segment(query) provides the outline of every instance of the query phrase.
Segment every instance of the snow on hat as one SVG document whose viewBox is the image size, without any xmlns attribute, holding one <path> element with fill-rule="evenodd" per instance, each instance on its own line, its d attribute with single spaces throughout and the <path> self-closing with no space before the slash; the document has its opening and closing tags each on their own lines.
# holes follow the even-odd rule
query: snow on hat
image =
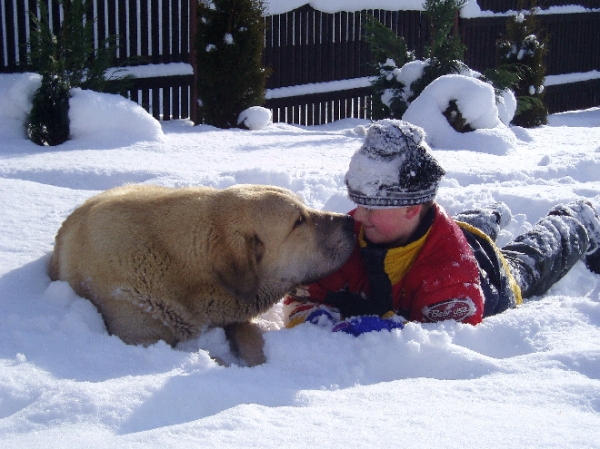
<svg viewBox="0 0 600 449">
<path fill-rule="evenodd" d="M 435 199 L 440 179 L 446 173 L 432 155 L 425 141 L 425 133 L 423 129 L 404 121 L 394 120 L 382 120 L 370 125 L 363 146 L 352 156 L 345 180 L 349 197 L 355 204 L 372 208 L 402 207 L 421 204 Z"/>
</svg>

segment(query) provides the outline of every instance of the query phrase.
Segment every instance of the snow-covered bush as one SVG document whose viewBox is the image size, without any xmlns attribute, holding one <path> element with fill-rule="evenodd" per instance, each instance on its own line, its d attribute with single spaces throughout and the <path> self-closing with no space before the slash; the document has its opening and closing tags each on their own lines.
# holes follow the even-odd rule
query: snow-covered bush
<svg viewBox="0 0 600 449">
<path fill-rule="evenodd" d="M 372 84 L 374 90 L 373 111 L 373 116 L 377 119 L 389 117 L 400 118 L 409 106 L 431 82 L 441 76 L 449 74 L 471 74 L 470 69 L 461 61 L 464 53 L 464 47 L 453 31 L 456 14 L 465 4 L 465 0 L 426 0 L 424 4 L 425 12 L 428 18 L 431 32 L 431 43 L 426 49 L 426 59 L 418 61 L 413 61 L 412 54 L 407 52 L 404 45 L 404 52 L 393 56 L 387 55 L 385 63 L 379 63 L 378 77 Z M 375 33 L 369 43 L 374 56 L 380 60 L 384 60 L 381 51 L 392 38 L 380 32 L 380 36 Z"/>
<path fill-rule="evenodd" d="M 515 113 L 514 95 L 508 88 L 516 78 L 508 76 L 509 81 L 500 82 L 500 75 L 504 75 L 508 72 L 495 72 L 499 76 L 487 78 L 472 70 L 462 62 L 464 47 L 453 31 L 454 20 L 460 9 L 467 3 L 463 0 L 427 0 L 424 4 L 426 14 L 430 21 L 432 39 L 431 44 L 426 50 L 427 58 L 423 60 L 410 60 L 398 65 L 393 58 L 388 58 L 385 63 L 380 64 L 378 77 L 372 84 L 374 89 L 373 116 L 377 119 L 388 117 L 407 119 L 405 113 L 430 84 L 447 75 L 459 75 L 474 80 L 471 84 L 475 86 L 484 81 L 488 83 L 486 91 L 495 92 L 495 102 L 492 113 L 496 120 L 500 119 L 507 126 Z M 479 127 L 473 122 L 471 113 L 465 116 L 463 109 L 466 100 L 451 96 L 445 102 L 442 109 L 439 113 L 456 132 L 470 132 Z M 373 38 L 370 42 L 373 53 L 377 56 L 376 51 L 386 47 L 378 40 Z M 499 83 L 492 89 L 493 80 Z M 461 91 L 461 95 L 468 95 L 468 91 Z M 382 107 L 374 108 L 380 102 Z M 384 59 L 379 51 L 379 58 Z"/>
<path fill-rule="evenodd" d="M 414 98 L 418 97 L 425 87 L 439 77 L 448 74 L 460 74 L 469 69 L 462 61 L 464 54 L 465 48 L 455 30 L 455 23 L 460 10 L 466 4 L 466 0 L 424 0 L 424 13 L 428 17 L 431 37 L 431 42 L 425 51 L 427 63 L 420 78 L 414 81 L 411 87 Z"/>
<path fill-rule="evenodd" d="M 244 127 L 250 130 L 260 130 L 264 128 L 269 125 L 272 121 L 272 114 L 271 110 L 260 106 L 253 106 L 241 112 L 238 118 L 237 124 L 241 127 Z"/>
<path fill-rule="evenodd" d="M 26 64 L 28 70 L 38 73 L 42 76 L 42 83 L 33 100 L 33 108 L 26 126 L 28 135 L 32 141 L 40 145 L 58 145 L 69 139 L 69 121 L 68 116 L 70 89 L 77 87 L 99 91 L 121 92 L 125 89 L 133 75 L 117 76 L 110 80 L 105 78 L 106 71 L 113 66 L 114 39 L 110 37 L 95 45 L 95 23 L 86 17 L 92 6 L 91 0 L 58 0 L 61 12 L 61 23 L 51 28 L 47 1 L 37 0 L 38 15 L 32 14 L 32 27 L 28 45 L 28 52 Z M 113 75 L 120 72 L 114 70 Z"/>
<path fill-rule="evenodd" d="M 446 75 L 438 78 L 428 85 L 419 96 L 411 103 L 403 117 L 407 121 L 423 128 L 427 134 L 426 140 L 433 147 L 449 149 L 468 149 L 496 154 L 504 154 L 516 145 L 516 136 L 507 126 L 517 105 L 510 90 L 499 101 L 493 86 L 474 77 L 461 75 Z M 461 121 L 463 127 L 467 127 L 473 132 L 465 133 L 457 132 L 456 121 Z"/>
<path fill-rule="evenodd" d="M 250 107 L 263 104 L 265 100 L 265 85 L 268 72 L 261 64 L 264 26 L 263 17 L 264 6 L 262 0 L 201 0 L 198 5 L 197 32 L 198 99 L 200 120 L 207 124 L 222 128 L 236 127 L 239 114 Z"/>
</svg>

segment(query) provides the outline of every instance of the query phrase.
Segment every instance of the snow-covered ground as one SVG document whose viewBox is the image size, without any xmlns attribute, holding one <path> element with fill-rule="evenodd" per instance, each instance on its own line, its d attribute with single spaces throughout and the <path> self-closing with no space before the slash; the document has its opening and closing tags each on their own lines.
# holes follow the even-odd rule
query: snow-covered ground
<svg viewBox="0 0 600 449">
<path fill-rule="evenodd" d="M 2 448 L 149 448 L 226 447 L 295 448 L 305 447 L 424 448 L 587 448 L 600 447 L 600 276 L 591 274 L 581 262 L 543 297 L 473 326 L 449 322 L 438 324 L 408 324 L 405 329 L 353 337 L 308 325 L 284 330 L 279 304 L 260 318 L 265 330 L 267 364 L 253 368 L 217 366 L 203 350 L 226 351 L 223 333 L 217 329 L 175 350 L 162 343 L 147 348 L 128 346 L 108 334 L 95 308 L 60 282 L 51 283 L 45 271 L 56 231 L 73 208 L 98 191 L 126 183 L 155 183 L 169 186 L 208 185 L 221 188 L 237 183 L 270 183 L 296 191 L 313 207 L 343 212 L 353 207 L 345 195 L 343 177 L 353 152 L 361 145 L 366 121 L 345 120 L 314 128 L 273 123 L 257 131 L 222 130 L 181 121 L 157 123 L 140 108 L 119 98 L 76 91 L 71 104 L 73 139 L 58 147 L 40 148 L 24 138 L 23 121 L 31 91 L 31 79 L 4 76 L 0 78 L 0 398 L 0 444 Z M 600 108 L 550 116 L 550 125 L 535 129 L 505 128 L 497 136 L 504 145 L 491 145 L 488 134 L 480 145 L 472 133 L 461 150 L 455 135 L 451 151 L 438 142 L 432 151 L 447 171 L 438 200 L 451 213 L 501 200 L 513 210 L 513 220 L 500 237 L 500 244 L 526 229 L 556 203 L 584 196 L 600 208 Z"/>
</svg>

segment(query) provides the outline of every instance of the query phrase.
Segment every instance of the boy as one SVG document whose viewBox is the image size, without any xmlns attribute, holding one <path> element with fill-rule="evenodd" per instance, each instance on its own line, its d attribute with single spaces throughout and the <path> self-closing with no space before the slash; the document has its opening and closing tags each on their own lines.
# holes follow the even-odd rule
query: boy
<svg viewBox="0 0 600 449">
<path fill-rule="evenodd" d="M 373 330 L 402 328 L 406 321 L 435 322 L 450 319 L 475 325 L 486 317 L 516 306 L 525 298 L 542 294 L 565 275 L 580 258 L 592 272 L 600 273 L 600 220 L 590 202 L 579 200 L 556 206 L 530 230 L 500 250 L 494 243 L 500 229 L 511 221 L 510 210 L 500 202 L 483 209 L 465 212 L 452 219 L 435 201 L 439 183 L 445 172 L 432 155 L 424 139 L 423 130 L 406 122 L 394 120 L 384 120 L 371 125 L 363 145 L 352 157 L 345 180 L 350 198 L 358 207 L 350 213 L 355 219 L 356 246 L 353 253 L 341 269 L 320 281 L 297 289 L 285 298 L 285 307 L 289 327 L 308 322 L 356 335 Z"/>
</svg>

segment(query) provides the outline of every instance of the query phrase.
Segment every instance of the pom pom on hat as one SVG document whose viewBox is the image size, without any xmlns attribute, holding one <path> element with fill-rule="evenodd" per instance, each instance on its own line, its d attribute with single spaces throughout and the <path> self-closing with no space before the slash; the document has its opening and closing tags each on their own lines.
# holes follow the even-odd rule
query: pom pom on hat
<svg viewBox="0 0 600 449">
<path fill-rule="evenodd" d="M 371 208 L 403 207 L 425 203 L 435 198 L 440 181 L 445 172 L 433 156 L 425 140 L 425 133 L 423 129 L 404 121 L 394 120 L 381 120 L 370 126 L 362 147 L 353 155 L 345 179 L 349 197 L 355 204 Z"/>
</svg>

